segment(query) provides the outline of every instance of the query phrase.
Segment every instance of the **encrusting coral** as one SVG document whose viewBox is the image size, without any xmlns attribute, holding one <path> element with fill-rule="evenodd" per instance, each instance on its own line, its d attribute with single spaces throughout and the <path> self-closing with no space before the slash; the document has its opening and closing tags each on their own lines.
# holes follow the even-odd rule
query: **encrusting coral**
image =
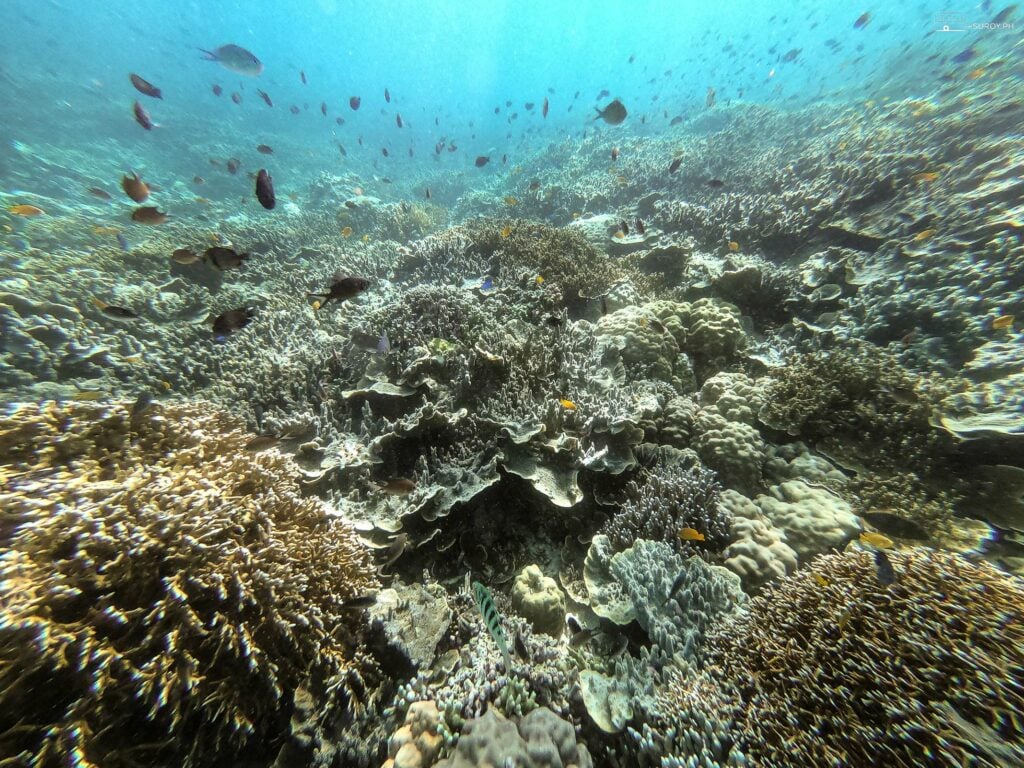
<svg viewBox="0 0 1024 768">
<path fill-rule="evenodd" d="M 347 610 L 345 602 L 377 586 L 371 560 L 349 526 L 326 516 L 320 502 L 299 497 L 291 462 L 274 453 L 253 454 L 244 450 L 247 438 L 226 415 L 199 404 L 155 404 L 134 414 L 124 405 L 53 404 L 19 406 L 0 418 L 0 455 L 4 455 L 0 567 L 0 753 L 34 765 L 221 765 L 227 756 L 270 758 L 287 742 L 294 700 L 305 698 L 334 705 L 334 715 L 356 712 L 365 701 L 364 654 L 359 642 L 359 614 Z"/>
</svg>

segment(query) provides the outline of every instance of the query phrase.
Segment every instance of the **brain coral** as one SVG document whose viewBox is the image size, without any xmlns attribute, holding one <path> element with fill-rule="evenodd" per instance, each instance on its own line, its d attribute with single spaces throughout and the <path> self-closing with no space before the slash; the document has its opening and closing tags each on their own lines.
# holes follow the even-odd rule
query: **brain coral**
<svg viewBox="0 0 1024 768">
<path fill-rule="evenodd" d="M 709 633 L 705 646 L 708 662 L 718 666 L 718 678 L 733 681 L 738 700 L 736 734 L 748 758 L 759 765 L 868 767 L 875 766 L 1021 765 L 1024 756 L 1024 588 L 1020 581 L 984 563 L 976 565 L 952 553 L 920 549 L 890 554 L 897 579 L 888 589 L 879 583 L 871 555 L 862 551 L 820 556 L 809 569 L 773 583 L 736 618 L 724 621 Z"/>
<path fill-rule="evenodd" d="M 340 712 L 355 705 L 345 692 L 363 690 L 354 620 L 342 602 L 375 587 L 371 560 L 348 526 L 325 516 L 318 502 L 300 498 L 291 463 L 275 454 L 245 452 L 246 437 L 224 415 L 199 405 L 160 404 L 133 416 L 122 405 L 23 405 L 0 417 L 4 511 L 0 523 L 0 753 L 33 765 L 209 765 L 255 757 L 270 759 L 285 741 L 297 692 L 324 701 L 331 692 Z"/>
</svg>

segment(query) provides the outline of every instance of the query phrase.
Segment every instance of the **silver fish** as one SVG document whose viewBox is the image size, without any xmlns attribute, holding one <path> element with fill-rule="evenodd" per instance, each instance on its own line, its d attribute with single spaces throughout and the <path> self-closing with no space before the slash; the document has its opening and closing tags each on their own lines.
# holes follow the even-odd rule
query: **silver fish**
<svg viewBox="0 0 1024 768">
<path fill-rule="evenodd" d="M 215 61 L 225 68 L 236 73 L 249 76 L 259 76 L 263 70 L 263 65 L 257 57 L 249 51 L 239 46 L 232 44 L 225 44 L 211 51 L 199 48 L 205 54 L 204 59 L 210 61 Z"/>
</svg>

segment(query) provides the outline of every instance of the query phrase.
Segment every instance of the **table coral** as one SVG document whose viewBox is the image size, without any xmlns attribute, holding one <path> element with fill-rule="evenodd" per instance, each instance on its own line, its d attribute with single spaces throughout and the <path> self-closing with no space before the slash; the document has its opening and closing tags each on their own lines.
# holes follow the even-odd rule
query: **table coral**
<svg viewBox="0 0 1024 768">
<path fill-rule="evenodd" d="M 114 761 L 192 765 L 221 764 L 227 755 L 273 755 L 287 737 L 294 692 L 307 686 L 320 702 L 335 699 L 339 714 L 357 709 L 363 690 L 357 625 L 343 602 L 376 587 L 369 555 L 348 526 L 326 516 L 319 502 L 300 498 L 290 462 L 274 453 L 252 454 L 243 450 L 247 439 L 225 415 L 201 405 L 159 404 L 133 416 L 124 405 L 52 404 L 19 406 L 0 419 L 0 455 L 5 456 L 2 534 L 0 621 L 0 751 L 43 765 L 68 760 L 104 765 Z"/>
</svg>

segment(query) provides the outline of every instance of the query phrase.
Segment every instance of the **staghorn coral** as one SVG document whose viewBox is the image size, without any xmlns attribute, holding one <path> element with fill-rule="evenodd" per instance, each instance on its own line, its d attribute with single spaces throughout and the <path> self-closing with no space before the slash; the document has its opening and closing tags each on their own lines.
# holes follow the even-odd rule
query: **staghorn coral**
<svg viewBox="0 0 1024 768">
<path fill-rule="evenodd" d="M 357 710 L 363 687 L 357 626 L 342 602 L 376 586 L 369 557 L 348 526 L 326 516 L 318 501 L 302 500 L 292 479 L 293 466 L 279 455 L 245 453 L 246 436 L 223 414 L 201 405 L 160 404 L 132 417 L 123 405 L 21 405 L 0 419 L 0 449 L 7 478 L 3 498 L 0 621 L 0 751 L 44 766 L 66 760 L 99 765 L 165 764 L 218 765 L 227 754 L 269 757 L 286 742 L 293 700 L 305 688 L 320 702 L 334 701 L 338 715 Z"/>
<path fill-rule="evenodd" d="M 1024 590 L 1019 581 L 984 563 L 974 565 L 953 553 L 917 549 L 890 553 L 898 580 L 888 589 L 878 583 L 871 554 L 862 551 L 820 556 L 810 568 L 827 583 L 824 587 L 808 570 L 776 582 L 749 603 L 749 609 L 717 625 L 707 636 L 704 657 L 735 704 L 729 708 L 735 718 L 733 735 L 750 759 L 761 765 L 803 767 L 840 764 L 853 768 L 883 764 L 925 766 L 1017 764 L 1024 758 L 1024 728 L 1019 715 L 1024 705 Z"/>
<path fill-rule="evenodd" d="M 687 467 L 682 464 L 657 465 L 629 483 L 625 491 L 627 499 L 622 508 L 602 528 L 615 552 L 626 549 L 639 539 L 667 542 L 677 552 L 684 555 L 700 551 L 720 551 L 728 541 L 731 514 L 719 505 L 720 487 L 713 473 L 700 467 Z M 695 528 L 706 537 L 699 545 L 681 539 L 678 532 L 685 527 Z"/>
</svg>

